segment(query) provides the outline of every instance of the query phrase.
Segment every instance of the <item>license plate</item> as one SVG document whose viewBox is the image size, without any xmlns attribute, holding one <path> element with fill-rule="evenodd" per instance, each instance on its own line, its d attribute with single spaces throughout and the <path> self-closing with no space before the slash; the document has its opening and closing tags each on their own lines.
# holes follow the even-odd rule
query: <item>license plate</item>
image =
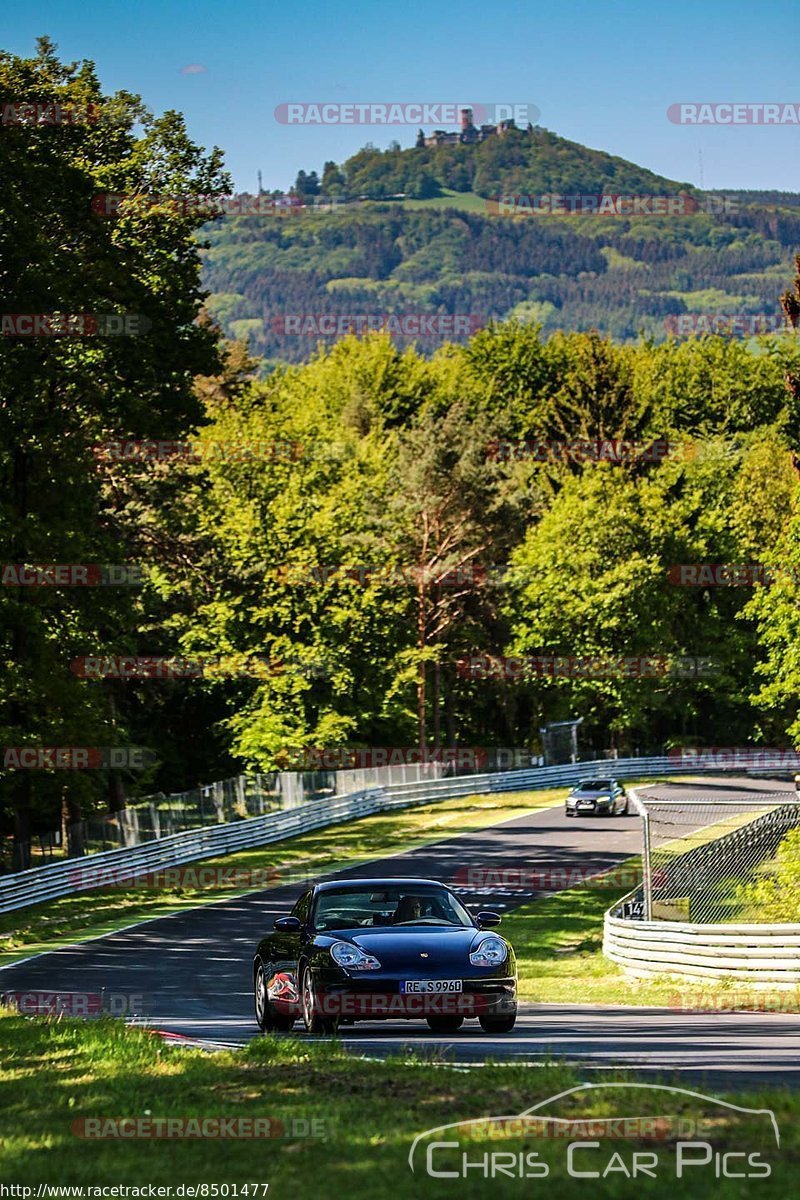
<svg viewBox="0 0 800 1200">
<path fill-rule="evenodd" d="M 578 808 L 588 808 L 590 809 L 595 807 L 594 801 L 578 801 Z"/>
<path fill-rule="evenodd" d="M 462 980 L 412 980 L 400 982 L 400 991 L 405 994 L 420 993 L 432 994 L 451 993 L 462 993 Z"/>
</svg>

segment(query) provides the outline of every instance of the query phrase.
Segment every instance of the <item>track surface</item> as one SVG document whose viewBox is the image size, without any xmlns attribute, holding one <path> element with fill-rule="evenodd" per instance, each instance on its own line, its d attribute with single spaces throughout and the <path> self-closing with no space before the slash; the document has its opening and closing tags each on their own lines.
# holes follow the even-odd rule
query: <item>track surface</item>
<svg viewBox="0 0 800 1200">
<path fill-rule="evenodd" d="M 67 992 L 100 995 L 162 1031 L 227 1044 L 241 1044 L 257 1034 L 252 1014 L 251 964 L 255 945 L 277 916 L 287 913 L 302 889 L 299 883 L 205 906 L 13 965 L 0 971 L 2 992 Z M 556 1055 L 587 1068 L 627 1066 L 642 1072 L 675 1072 L 712 1081 L 800 1082 L 800 1016 L 777 1014 L 686 1014 L 650 1008 L 617 1009 L 582 1006 L 576 996 L 576 1005 L 522 1005 L 514 1033 L 500 1037 L 486 1035 L 471 1021 L 455 1036 L 436 1036 L 418 1022 L 366 1022 L 342 1030 L 342 1040 L 354 1051 L 378 1057 L 411 1046 L 420 1049 L 447 1049 L 453 1059 L 481 1061 L 489 1057 L 539 1062 Z M 491 907 L 503 911 L 559 887 L 559 879 L 578 871 L 589 874 L 618 864 L 640 850 L 640 823 L 637 817 L 565 819 L 563 808 L 535 810 L 523 817 L 338 873 L 336 877 L 413 876 L 448 881 L 472 909 Z M 726 779 L 659 786 L 655 794 L 679 798 L 714 793 L 732 797 L 787 788 L 786 784 Z M 541 875 L 554 871 L 551 888 L 465 887 L 464 868 L 537 872 L 536 883 L 548 883 Z M 630 1003 L 637 1003 L 633 984 Z"/>
</svg>

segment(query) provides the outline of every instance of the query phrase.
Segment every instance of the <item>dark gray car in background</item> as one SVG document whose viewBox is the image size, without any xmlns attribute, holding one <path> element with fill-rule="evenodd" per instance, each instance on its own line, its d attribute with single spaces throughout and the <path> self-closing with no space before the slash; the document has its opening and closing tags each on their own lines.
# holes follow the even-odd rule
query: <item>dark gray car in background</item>
<svg viewBox="0 0 800 1200">
<path fill-rule="evenodd" d="M 598 777 L 584 781 L 574 787 L 567 798 L 565 808 L 566 816 L 589 815 L 627 815 L 629 810 L 629 800 L 624 788 L 618 781 L 612 778 L 602 778 Z"/>
</svg>

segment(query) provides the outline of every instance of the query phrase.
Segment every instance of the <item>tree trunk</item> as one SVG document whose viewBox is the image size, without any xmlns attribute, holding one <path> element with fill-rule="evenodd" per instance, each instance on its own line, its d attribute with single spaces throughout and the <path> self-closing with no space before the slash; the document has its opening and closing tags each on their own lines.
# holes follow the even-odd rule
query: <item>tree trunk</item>
<svg viewBox="0 0 800 1200">
<path fill-rule="evenodd" d="M 419 670 L 417 692 L 418 726 L 419 746 L 424 762 L 427 749 L 426 703 L 426 689 L 427 679 L 425 662 L 423 658 L 419 664 Z M 425 583 L 421 573 L 420 581 L 418 585 L 418 649 L 423 652 L 426 648 L 427 634 L 427 620 Z"/>
<path fill-rule="evenodd" d="M 448 748 L 454 748 L 456 743 L 456 736 L 455 719 L 453 707 L 453 700 L 449 686 L 444 686 L 443 691 L 444 713 L 445 720 L 446 738 Z"/>
<path fill-rule="evenodd" d="M 18 871 L 28 869 L 31 865 L 30 779 L 24 775 L 18 781 L 14 809 L 14 837 L 12 853 L 12 871 Z"/>
<path fill-rule="evenodd" d="M 32 779 L 24 773 L 13 782 L 13 803 L 14 839 L 12 854 L 12 870 L 26 870 L 30 865 Z M 13 496 L 13 510 L 19 526 L 12 551 L 15 562 L 27 563 L 26 537 L 24 533 L 27 514 L 27 484 L 28 480 L 27 459 L 23 447 L 17 446 L 14 451 L 12 488 Z M 12 660 L 21 667 L 25 665 L 27 646 L 27 630 L 23 610 L 15 612 L 12 640 Z M 19 733 L 29 726 L 23 706 L 17 699 L 12 706 L 11 722 Z M 21 586 L 14 597 L 16 604 L 24 604 L 27 599 L 27 589 Z"/>
<path fill-rule="evenodd" d="M 109 812 L 114 813 L 126 808 L 126 798 L 124 786 L 121 776 L 117 771 L 110 774 L 108 799 L 109 807 Z"/>
<path fill-rule="evenodd" d="M 433 711 L 433 732 L 434 748 L 437 752 L 441 747 L 440 708 L 441 682 L 441 670 L 439 661 L 437 657 L 433 667 L 433 695 L 432 699 Z"/>
<path fill-rule="evenodd" d="M 85 833 L 80 804 L 67 795 L 66 799 L 67 815 L 67 857 L 79 857 L 85 855 Z"/>
</svg>

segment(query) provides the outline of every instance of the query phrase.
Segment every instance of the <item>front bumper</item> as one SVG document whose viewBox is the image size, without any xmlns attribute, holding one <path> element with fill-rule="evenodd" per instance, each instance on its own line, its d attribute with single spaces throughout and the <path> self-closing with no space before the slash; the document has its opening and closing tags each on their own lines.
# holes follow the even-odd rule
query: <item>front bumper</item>
<svg viewBox="0 0 800 1200">
<path fill-rule="evenodd" d="M 586 801 L 570 801 L 568 798 L 566 807 L 568 811 L 574 812 L 577 814 L 589 815 L 604 814 L 613 810 L 613 803 L 610 799 L 606 800 Z"/>
<path fill-rule="evenodd" d="M 508 1015 L 516 1010 L 517 979 L 511 976 L 476 979 L 463 978 L 461 993 L 403 993 L 399 990 L 402 978 L 384 975 L 377 979 L 343 979 L 335 972 L 319 969 L 311 972 L 316 1006 L 320 1016 L 348 1020 L 409 1019 L 425 1019 L 429 1017 L 456 1017 L 473 1018 L 490 1015 Z"/>
</svg>

